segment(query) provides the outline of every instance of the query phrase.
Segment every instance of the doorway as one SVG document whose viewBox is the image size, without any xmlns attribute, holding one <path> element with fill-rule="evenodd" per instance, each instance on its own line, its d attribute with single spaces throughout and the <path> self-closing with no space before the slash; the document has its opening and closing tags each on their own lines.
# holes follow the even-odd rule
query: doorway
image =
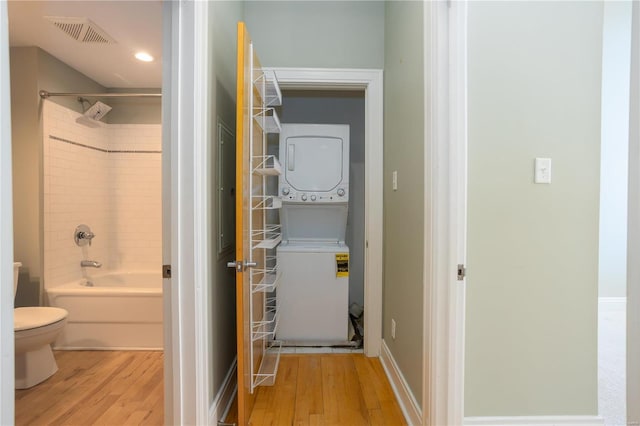
<svg viewBox="0 0 640 426">
<path fill-rule="evenodd" d="M 162 37 L 162 5 L 131 3 L 118 5 L 78 2 L 72 5 L 61 2 L 8 2 L 11 53 L 13 174 L 14 240 L 15 259 L 23 263 L 16 301 L 17 306 L 55 306 L 52 289 L 60 290 L 66 283 L 79 285 L 74 290 L 87 292 L 90 288 L 122 282 L 154 296 L 153 316 L 139 315 L 141 320 L 125 321 L 115 317 L 123 306 L 130 305 L 128 312 L 143 312 L 145 303 L 132 292 L 128 301 L 120 300 L 112 307 L 106 307 L 106 299 L 80 302 L 81 309 L 102 316 L 105 322 L 87 317 L 68 306 L 59 305 L 68 311 L 67 322 L 55 346 L 60 349 L 105 350 L 100 356 L 113 350 L 132 349 L 152 350 L 160 379 L 159 396 L 162 401 L 162 305 L 161 282 L 158 266 L 161 262 L 161 187 L 160 183 L 161 143 L 160 104 Z M 141 14 L 147 15 L 147 27 L 142 30 L 136 21 L 135 34 L 148 36 L 144 44 L 155 56 L 155 62 L 145 63 L 135 60 L 127 33 L 127 19 Z M 89 225 L 94 239 L 91 245 L 74 243 L 74 229 L 82 223 Z M 133 269 L 148 271 L 157 288 L 142 290 L 144 280 L 126 281 Z M 83 37 L 74 38 L 60 22 L 72 21 L 69 15 L 84 17 L 73 21 Z M 109 114 L 88 116 L 97 106 L 107 105 Z M 149 102 L 132 92 L 153 92 L 156 97 Z M 58 362 L 61 374 L 66 366 L 77 370 L 77 362 Z M 99 30 L 101 38 L 97 42 L 86 35 Z M 16 395 L 24 403 L 32 389 Z M 49 91 L 49 100 L 40 99 L 38 91 Z M 143 328 L 136 331 L 120 328 L 125 324 Z M 37 386 L 40 391 L 54 382 L 50 380 Z M 66 351 L 59 354 L 66 359 L 73 358 Z M 112 363 L 99 361 L 95 364 L 103 367 Z M 123 271 L 118 277 L 105 272 Z M 122 55 L 122 61 L 114 60 L 112 55 Z M 98 288 L 93 297 L 105 291 Z M 109 66 L 100 66 L 106 58 Z M 124 63 L 132 66 L 127 73 Z M 110 340 L 105 333 L 120 340 Z"/>
<path fill-rule="evenodd" d="M 329 91 L 357 91 L 364 92 L 365 106 L 364 111 L 365 115 L 364 186 L 364 214 L 363 291 L 364 308 L 366 313 L 364 323 L 366 334 L 364 342 L 364 353 L 368 356 L 379 356 L 382 338 L 382 194 L 379 190 L 382 186 L 382 70 L 339 70 L 279 68 L 268 68 L 276 74 L 278 81 L 283 92 L 316 90 Z"/>
<path fill-rule="evenodd" d="M 349 200 L 345 242 L 349 250 L 348 305 L 357 314 L 349 318 L 350 331 L 349 338 L 354 347 L 361 347 L 362 339 L 366 331 L 363 326 L 364 288 L 364 257 L 365 243 L 364 230 L 365 158 L 365 108 L 363 91 L 348 91 L 286 90 L 281 93 L 283 101 L 278 113 L 282 124 L 345 124 L 350 126 L 349 153 Z M 278 156 L 279 142 L 278 138 L 273 138 L 268 145 L 269 154 Z"/>
<path fill-rule="evenodd" d="M 260 245 L 249 244 L 241 238 L 250 233 L 245 230 L 252 226 L 246 219 L 246 214 L 238 215 L 239 211 L 244 213 L 244 206 L 248 204 L 245 197 L 256 192 L 246 189 L 247 175 L 254 170 L 246 160 L 245 155 L 253 156 L 267 150 L 265 138 L 255 139 L 251 137 L 253 122 L 246 119 L 246 101 L 251 112 L 251 100 L 246 100 L 246 94 L 252 92 L 245 88 L 254 84 L 255 78 L 242 72 L 239 66 L 238 91 L 237 148 L 240 167 L 236 172 L 237 177 L 236 192 L 248 194 L 237 200 L 236 237 L 236 261 L 230 265 L 234 267 L 243 261 L 256 262 L 244 252 Z M 319 85 L 323 89 L 361 88 L 365 93 L 369 108 L 365 111 L 365 117 L 381 117 L 381 88 L 381 72 L 377 71 L 307 69 L 303 70 L 268 70 L 257 68 L 262 71 L 272 73 L 280 83 L 280 87 L 285 89 L 283 82 L 298 82 L 297 88 L 314 88 Z M 244 299 L 251 287 L 250 275 L 245 273 L 243 269 L 238 269 L 237 274 L 238 350 L 238 365 L 244 368 L 246 364 L 239 361 L 253 358 L 253 354 L 244 343 L 253 337 L 250 330 L 243 329 L 243 325 L 250 321 L 254 321 L 254 313 L 251 309 L 245 310 Z M 238 382 L 240 423 L 247 419 L 251 412 L 254 374 L 245 374 L 239 367 Z M 381 120 L 371 120 L 367 121 L 379 124 L 365 130 L 365 141 L 371 141 L 371 149 L 366 151 L 381 151 L 382 145 Z M 238 44 L 243 48 L 239 55 L 239 61 L 249 57 L 256 58 L 256 53 L 251 53 L 251 45 L 243 23 L 238 24 L 239 39 Z M 381 221 L 377 220 L 378 227 L 372 226 L 372 232 L 367 235 L 369 248 L 375 247 L 377 254 L 381 254 Z M 380 340 L 380 334 L 368 332 L 365 342 L 365 354 L 373 341 Z M 366 199 L 374 205 L 381 203 L 381 193 L 371 198 L 367 192 Z M 381 309 L 369 309 L 367 304 L 364 309 L 373 313 L 365 318 L 371 320 L 377 311 L 379 320 Z M 380 345 L 372 347 L 373 353 L 369 356 L 376 356 L 379 352 Z M 263 129 L 257 127 L 256 132 L 262 137 Z M 383 209 L 379 208 L 374 211 L 381 217 Z M 370 156 L 377 161 L 381 161 L 381 156 Z M 374 277 L 380 280 L 382 273 L 377 273 Z M 381 296 L 379 287 L 373 291 Z M 377 269 L 381 267 L 381 262 L 373 266 Z M 242 70 L 255 69 L 252 67 L 242 67 Z M 251 371 L 253 362 L 245 370 Z M 365 228 L 370 222 L 365 217 Z M 374 164 L 381 173 L 380 164 Z M 376 240 L 377 244 L 372 244 L 372 238 Z M 252 195 L 252 197 L 262 197 L 262 195 Z M 372 329 L 365 324 L 365 329 Z M 250 122 L 251 128 L 245 124 Z M 376 190 L 379 186 L 372 185 Z M 257 194 L 263 194 L 258 189 Z M 259 312 L 257 318 L 262 318 Z M 381 328 L 378 322 L 378 332 Z"/>
</svg>

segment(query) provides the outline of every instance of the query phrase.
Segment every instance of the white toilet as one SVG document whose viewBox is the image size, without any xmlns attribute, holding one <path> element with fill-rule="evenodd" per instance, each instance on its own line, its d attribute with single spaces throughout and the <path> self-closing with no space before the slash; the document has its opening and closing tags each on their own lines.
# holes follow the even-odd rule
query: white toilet
<svg viewBox="0 0 640 426">
<path fill-rule="evenodd" d="M 68 313 L 65 309 L 50 307 L 21 307 L 14 309 L 15 366 L 15 389 L 25 389 L 37 385 L 55 373 L 58 369 L 51 347 L 52 343 L 65 325 Z M 18 273 L 21 263 L 14 263 L 14 298 L 17 289 Z"/>
</svg>

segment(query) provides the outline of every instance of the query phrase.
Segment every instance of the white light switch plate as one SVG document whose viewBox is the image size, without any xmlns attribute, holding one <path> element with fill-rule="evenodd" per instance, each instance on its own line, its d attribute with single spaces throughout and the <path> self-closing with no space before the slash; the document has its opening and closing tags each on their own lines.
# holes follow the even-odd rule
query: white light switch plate
<svg viewBox="0 0 640 426">
<path fill-rule="evenodd" d="M 393 171 L 392 174 L 392 188 L 395 192 L 398 188 L 397 173 L 397 172 L 398 171 Z"/>
<path fill-rule="evenodd" d="M 534 182 L 538 184 L 547 184 L 551 183 L 551 158 L 535 158 L 535 165 Z"/>
</svg>

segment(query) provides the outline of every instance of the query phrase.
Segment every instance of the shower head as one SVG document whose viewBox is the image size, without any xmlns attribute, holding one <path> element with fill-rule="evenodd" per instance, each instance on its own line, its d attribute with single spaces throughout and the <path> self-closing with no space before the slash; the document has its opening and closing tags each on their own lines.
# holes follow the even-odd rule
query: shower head
<svg viewBox="0 0 640 426">
<path fill-rule="evenodd" d="M 99 101 L 97 101 L 83 113 L 84 116 L 97 121 L 101 120 L 101 119 L 113 108 Z"/>
<path fill-rule="evenodd" d="M 99 121 L 113 108 L 99 101 L 97 101 L 83 112 L 83 116 L 77 118 L 76 121 L 77 123 L 85 125 L 89 127 L 99 127 L 100 125 Z M 85 102 L 90 103 L 84 98 L 79 97 L 78 100 L 83 106 Z"/>
</svg>

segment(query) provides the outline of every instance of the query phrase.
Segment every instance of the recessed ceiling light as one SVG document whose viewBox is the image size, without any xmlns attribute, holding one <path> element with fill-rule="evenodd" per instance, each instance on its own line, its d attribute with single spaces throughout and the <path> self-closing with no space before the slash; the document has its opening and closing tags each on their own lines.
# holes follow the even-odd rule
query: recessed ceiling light
<svg viewBox="0 0 640 426">
<path fill-rule="evenodd" d="M 137 52 L 135 55 L 136 58 L 141 61 L 146 62 L 151 62 L 155 59 L 151 55 L 145 52 Z"/>
</svg>

